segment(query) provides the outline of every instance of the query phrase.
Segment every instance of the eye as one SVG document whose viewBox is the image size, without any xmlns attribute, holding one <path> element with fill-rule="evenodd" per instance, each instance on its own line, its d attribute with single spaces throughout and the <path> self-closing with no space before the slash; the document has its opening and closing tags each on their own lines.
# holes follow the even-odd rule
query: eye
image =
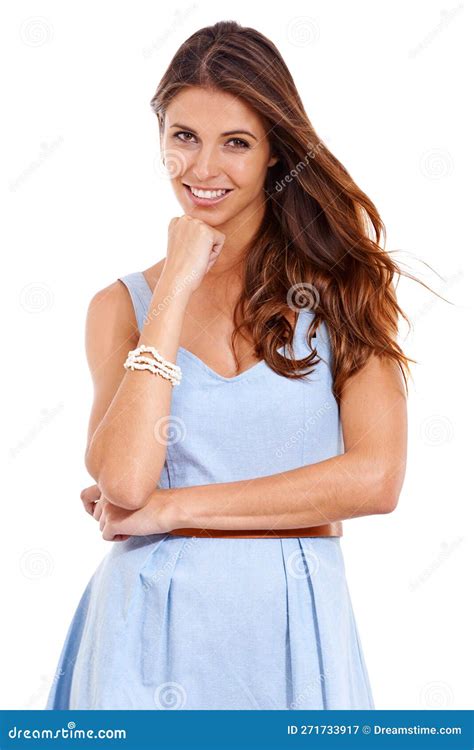
<svg viewBox="0 0 474 750">
<path fill-rule="evenodd" d="M 182 135 L 188 136 L 188 135 L 192 137 L 193 139 L 194 135 L 192 133 L 185 131 L 179 131 L 173 135 L 173 137 L 185 143 L 190 142 L 189 139 L 185 139 L 178 137 Z"/>
<path fill-rule="evenodd" d="M 233 138 L 228 142 L 236 142 L 242 145 L 238 145 L 237 148 L 249 148 L 249 145 L 245 140 L 237 138 Z"/>
<path fill-rule="evenodd" d="M 179 131 L 172 135 L 175 139 L 185 143 L 191 143 L 195 142 L 191 139 L 195 138 L 194 134 L 190 132 L 186 131 Z M 239 149 L 243 149 L 250 148 L 249 143 L 243 139 L 237 138 L 232 138 L 226 143 L 234 143 L 233 148 Z"/>
</svg>

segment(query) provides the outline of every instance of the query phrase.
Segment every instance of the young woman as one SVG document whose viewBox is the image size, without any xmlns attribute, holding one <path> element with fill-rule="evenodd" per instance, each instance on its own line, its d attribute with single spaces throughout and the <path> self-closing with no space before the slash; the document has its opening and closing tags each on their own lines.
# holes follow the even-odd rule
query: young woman
<svg viewBox="0 0 474 750">
<path fill-rule="evenodd" d="M 81 493 L 86 509 L 97 519 L 104 539 L 116 542 L 88 583 L 69 627 L 47 703 L 47 709 L 368 709 L 375 705 L 347 585 L 340 539 L 343 520 L 395 510 L 406 469 L 406 358 L 396 341 L 399 309 L 393 286 L 394 273 L 402 273 L 381 246 L 383 224 L 373 204 L 318 137 L 308 119 L 288 69 L 274 45 L 259 32 L 232 22 L 222 22 L 194 33 L 177 51 L 151 102 L 159 124 L 163 159 L 183 215 L 170 220 L 166 257 L 148 269 L 127 274 L 93 296 L 87 318 L 87 354 L 95 389 L 85 464 L 96 483 Z"/>
</svg>

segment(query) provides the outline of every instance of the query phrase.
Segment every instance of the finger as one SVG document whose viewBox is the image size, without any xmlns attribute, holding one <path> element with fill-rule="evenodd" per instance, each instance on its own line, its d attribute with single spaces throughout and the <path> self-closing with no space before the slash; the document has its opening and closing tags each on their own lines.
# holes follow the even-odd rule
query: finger
<svg viewBox="0 0 474 750">
<path fill-rule="evenodd" d="M 84 508 L 88 514 L 93 515 L 94 512 L 95 502 L 89 502 L 83 501 Z"/>
<path fill-rule="evenodd" d="M 103 507 L 103 501 L 99 500 L 94 506 L 92 516 L 98 521 L 99 521 L 102 513 Z"/>
<path fill-rule="evenodd" d="M 104 540 L 109 541 L 113 541 L 115 535 L 116 534 L 112 533 L 110 525 L 106 524 L 103 529 L 102 532 L 102 536 Z"/>
<path fill-rule="evenodd" d="M 92 485 L 83 489 L 80 494 L 81 499 L 90 501 L 94 501 L 99 499 L 101 494 L 101 490 L 97 484 Z"/>
<path fill-rule="evenodd" d="M 82 490 L 80 494 L 81 499 L 83 503 L 85 510 L 91 515 L 93 515 L 94 505 L 99 500 L 101 493 L 100 489 L 97 484 L 95 484 Z"/>
</svg>

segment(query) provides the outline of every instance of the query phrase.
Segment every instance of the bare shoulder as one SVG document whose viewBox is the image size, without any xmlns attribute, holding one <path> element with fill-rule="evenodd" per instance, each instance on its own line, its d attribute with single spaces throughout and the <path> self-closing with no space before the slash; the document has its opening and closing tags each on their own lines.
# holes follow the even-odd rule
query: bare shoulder
<svg viewBox="0 0 474 750">
<path fill-rule="evenodd" d="M 117 334 L 120 339 L 139 338 L 139 333 L 134 309 L 130 294 L 125 284 L 117 278 L 110 284 L 95 293 L 89 303 L 87 312 L 86 333 L 90 333 L 94 341 L 99 341 L 101 345 L 106 344 L 107 341 L 116 342 Z M 162 260 L 142 272 L 152 290 L 161 276 L 166 259 Z"/>
<path fill-rule="evenodd" d="M 89 303 L 86 319 L 85 344 L 87 361 L 93 383 L 94 395 L 88 431 L 87 446 L 89 446 L 94 433 L 110 404 L 125 374 L 124 365 L 128 352 L 136 347 L 140 334 L 138 330 L 133 306 L 128 288 L 118 279 L 95 293 Z"/>
<path fill-rule="evenodd" d="M 112 283 L 96 292 L 90 300 L 87 311 L 85 330 L 85 344 L 87 360 L 95 386 L 104 377 L 109 373 L 115 370 L 115 378 L 118 373 L 123 374 L 120 368 L 129 350 L 135 347 L 140 335 L 137 326 L 134 308 L 128 289 L 120 280 L 116 279 Z"/>
<path fill-rule="evenodd" d="M 90 300 L 87 311 L 87 318 L 86 325 L 87 329 L 97 329 L 97 333 L 101 333 L 102 338 L 108 336 L 119 328 L 122 334 L 132 335 L 136 325 L 134 309 L 130 294 L 124 283 L 117 279 L 107 286 L 97 291 Z"/>
<path fill-rule="evenodd" d="M 379 356 L 372 354 L 363 367 L 346 381 L 340 401 L 348 403 L 354 400 L 363 401 L 365 406 L 369 402 L 373 403 L 375 397 L 391 394 L 406 397 L 403 378 L 399 365 L 392 359 L 386 356 Z"/>
<path fill-rule="evenodd" d="M 135 345 L 140 336 L 133 304 L 129 291 L 122 281 L 118 279 L 95 293 L 89 303 L 87 311 L 86 326 L 86 348 L 89 365 L 95 368 L 98 359 L 114 352 L 118 358 Z M 151 289 L 155 287 L 162 273 L 166 257 L 142 272 Z"/>
</svg>

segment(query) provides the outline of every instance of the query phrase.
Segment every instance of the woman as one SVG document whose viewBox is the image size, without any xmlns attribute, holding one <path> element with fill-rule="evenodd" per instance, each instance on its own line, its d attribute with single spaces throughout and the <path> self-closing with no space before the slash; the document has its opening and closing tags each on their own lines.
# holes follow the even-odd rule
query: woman
<svg viewBox="0 0 474 750">
<path fill-rule="evenodd" d="M 104 539 L 116 542 L 88 583 L 69 628 L 47 704 L 49 709 L 373 709 L 374 702 L 346 580 L 340 539 L 344 519 L 394 511 L 403 482 L 406 456 L 406 358 L 396 342 L 399 309 L 392 281 L 398 268 L 379 244 L 384 227 L 376 209 L 318 137 L 308 119 L 288 69 L 274 45 L 257 31 L 232 22 L 221 22 L 193 34 L 178 50 L 151 101 L 159 123 L 163 160 L 184 215 L 170 220 L 166 258 L 144 271 L 125 275 L 95 295 L 87 312 L 87 354 L 95 389 L 85 464 L 97 483 L 81 493 L 87 510 L 97 519 Z"/>
</svg>

